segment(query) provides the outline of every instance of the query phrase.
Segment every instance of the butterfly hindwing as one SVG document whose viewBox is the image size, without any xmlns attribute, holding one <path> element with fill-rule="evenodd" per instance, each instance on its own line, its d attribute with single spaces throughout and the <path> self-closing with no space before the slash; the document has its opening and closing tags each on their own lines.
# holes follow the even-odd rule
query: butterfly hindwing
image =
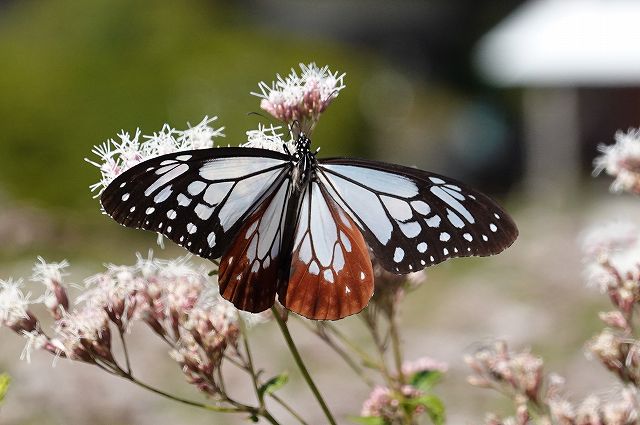
<svg viewBox="0 0 640 425">
<path fill-rule="evenodd" d="M 122 173 L 110 183 L 101 196 L 101 203 L 106 213 L 125 226 L 150 230 L 160 233 L 192 252 L 204 258 L 219 258 L 232 242 L 230 236 L 236 234 L 243 221 L 285 176 L 290 167 L 289 156 L 264 149 L 226 148 L 214 148 L 173 153 L 147 160 Z"/>
<path fill-rule="evenodd" d="M 244 222 L 228 250 L 221 258 L 218 281 L 221 295 L 240 309 L 252 312 L 261 312 L 271 307 L 275 300 L 282 258 L 282 242 L 285 213 L 291 185 L 289 179 L 284 179 L 268 198 L 264 200 L 252 214 Z"/>
<path fill-rule="evenodd" d="M 517 236 L 517 228 L 509 216 L 490 198 L 449 178 L 413 168 L 367 160 L 336 158 L 321 160 L 318 169 L 319 180 L 339 205 L 347 211 L 361 229 L 376 258 L 386 270 L 398 273 L 409 273 L 454 257 L 495 255 L 510 246 Z"/>
<path fill-rule="evenodd" d="M 354 222 L 330 196 L 325 192 L 317 182 L 311 182 L 304 193 L 295 235 L 290 276 L 287 284 L 283 284 L 279 290 L 279 300 L 287 308 L 308 318 L 319 320 L 335 320 L 361 311 L 367 304 L 373 293 L 373 273 L 368 248 L 360 231 Z"/>
</svg>

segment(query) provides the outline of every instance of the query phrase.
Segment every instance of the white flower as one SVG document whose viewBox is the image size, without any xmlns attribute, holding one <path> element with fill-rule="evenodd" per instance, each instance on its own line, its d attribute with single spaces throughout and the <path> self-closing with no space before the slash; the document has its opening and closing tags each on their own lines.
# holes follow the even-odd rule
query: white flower
<svg viewBox="0 0 640 425">
<path fill-rule="evenodd" d="M 67 260 L 57 263 L 47 263 L 41 256 L 37 257 L 39 262 L 34 265 L 31 279 L 32 281 L 41 282 L 49 291 L 53 291 L 55 286 L 62 283 L 63 277 L 67 275 L 64 271 L 69 265 Z"/>
<path fill-rule="evenodd" d="M 289 124 L 296 122 L 306 127 L 305 121 L 311 121 L 310 125 L 311 129 L 320 115 L 345 86 L 344 81 L 345 73 L 331 72 L 327 66 L 320 68 L 314 63 L 308 65 L 300 64 L 301 74 L 292 69 L 290 74 L 284 78 L 278 74 L 275 81 L 270 85 L 263 82 L 259 83 L 260 93 L 250 93 L 262 99 L 260 105 L 262 109 L 268 112 L 277 119 Z"/>
<path fill-rule="evenodd" d="M 40 349 L 44 347 L 48 341 L 48 338 L 38 330 L 35 330 L 30 332 L 23 331 L 22 335 L 26 340 L 25 346 L 20 356 L 20 360 L 26 360 L 29 364 L 31 361 L 31 355 L 34 350 Z"/>
<path fill-rule="evenodd" d="M 217 117 L 210 118 L 205 116 L 201 122 L 194 126 L 182 131 L 177 130 L 165 123 L 160 131 L 144 137 L 145 142 L 140 142 L 141 131 L 138 129 L 132 139 L 129 133 L 123 131 L 118 135 L 120 142 L 110 139 L 101 145 L 93 147 L 92 152 L 98 157 L 97 162 L 86 158 L 86 161 L 100 169 L 101 175 L 100 181 L 90 186 L 91 190 L 97 192 L 96 197 L 108 186 L 110 182 L 123 172 L 141 162 L 145 160 L 162 155 L 180 151 L 210 148 L 214 146 L 214 137 L 223 137 L 223 127 L 215 129 L 210 125 Z"/>
<path fill-rule="evenodd" d="M 621 284 L 620 279 L 631 281 L 637 281 L 640 277 L 640 229 L 632 222 L 611 222 L 593 228 L 586 232 L 582 239 L 582 243 L 586 267 L 585 271 L 588 285 L 598 286 L 602 292 Z"/>
<path fill-rule="evenodd" d="M 22 319 L 26 319 L 29 317 L 28 312 L 28 307 L 31 303 L 30 299 L 31 293 L 24 294 L 23 289 L 23 284 L 21 280 L 15 281 L 10 279 L 6 281 L 0 279 L 0 324 L 10 326 Z"/>
<path fill-rule="evenodd" d="M 275 126 L 266 127 L 260 124 L 257 130 L 250 130 L 246 132 L 247 138 L 247 142 L 241 145 L 242 147 L 261 148 L 286 153 L 290 153 L 295 152 L 295 142 L 291 140 L 286 141 L 282 138 L 284 134 L 280 131 L 283 127 L 279 126 Z"/>
<path fill-rule="evenodd" d="M 618 131 L 615 135 L 615 145 L 600 145 L 598 149 L 603 154 L 594 160 L 594 174 L 598 174 L 604 170 L 610 175 L 616 177 L 611 186 L 612 192 L 629 191 L 638 192 L 640 189 L 640 129 L 631 129 L 626 132 Z"/>
</svg>

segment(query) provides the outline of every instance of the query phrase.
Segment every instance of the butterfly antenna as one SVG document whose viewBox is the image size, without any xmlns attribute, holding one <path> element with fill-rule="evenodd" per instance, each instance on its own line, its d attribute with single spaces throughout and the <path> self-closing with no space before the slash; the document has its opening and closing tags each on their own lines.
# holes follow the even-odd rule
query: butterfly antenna
<svg viewBox="0 0 640 425">
<path fill-rule="evenodd" d="M 277 120 L 272 117 L 265 115 L 259 112 L 254 111 L 246 113 L 248 117 L 249 116 L 255 115 L 260 117 L 268 121 L 272 127 L 277 126 L 282 124 L 281 122 Z"/>
</svg>

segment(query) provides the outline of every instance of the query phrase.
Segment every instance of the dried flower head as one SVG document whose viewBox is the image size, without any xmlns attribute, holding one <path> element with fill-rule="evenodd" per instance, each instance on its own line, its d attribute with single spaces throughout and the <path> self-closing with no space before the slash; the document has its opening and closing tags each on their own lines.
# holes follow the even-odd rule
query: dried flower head
<svg viewBox="0 0 640 425">
<path fill-rule="evenodd" d="M 262 99 L 260 105 L 262 109 L 268 112 L 277 119 L 289 125 L 298 122 L 303 131 L 309 134 L 322 114 L 334 98 L 336 98 L 341 90 L 345 88 L 344 81 L 344 75 L 337 72 L 331 72 L 327 66 L 320 68 L 314 63 L 310 64 L 300 64 L 300 76 L 293 68 L 289 75 L 283 78 L 278 74 L 275 81 L 270 85 L 263 82 L 259 83 L 260 93 L 250 93 Z M 299 130 L 293 127 L 294 131 Z"/>
<path fill-rule="evenodd" d="M 601 291 L 607 293 L 615 307 L 623 314 L 623 318 L 627 318 L 640 296 L 640 241 L 638 228 L 634 225 L 629 223 L 614 223 L 598 227 L 588 232 L 584 238 L 583 248 L 585 256 L 587 283 L 599 287 Z M 618 319 L 617 324 L 623 324 Z M 610 316 L 610 320 L 616 319 Z"/>
<path fill-rule="evenodd" d="M 46 307 L 52 312 L 53 316 L 57 319 L 61 318 L 64 311 L 68 311 L 69 307 L 69 300 L 66 289 L 63 283 L 63 277 L 67 274 L 63 272 L 70 264 L 65 260 L 58 263 L 47 263 L 42 257 L 38 257 L 38 263 L 34 264 L 31 280 L 42 283 L 46 289 L 43 297 L 43 301 Z"/>
<path fill-rule="evenodd" d="M 361 416 L 369 418 L 373 417 L 382 419 L 384 424 L 395 424 L 406 423 L 406 415 L 408 414 L 411 418 L 415 418 L 426 412 L 427 408 L 419 399 L 426 394 L 414 386 L 408 385 L 404 385 L 397 391 L 379 385 L 374 387 L 368 398 L 363 404 L 361 411 Z"/>
<path fill-rule="evenodd" d="M 141 132 L 138 128 L 133 136 L 123 131 L 118 135 L 120 142 L 110 139 L 101 145 L 93 147 L 92 152 L 98 157 L 98 161 L 87 159 L 85 160 L 100 169 L 101 175 L 101 180 L 90 187 L 92 191 L 97 192 L 96 197 L 107 187 L 110 182 L 123 172 L 144 160 L 170 153 L 187 150 L 211 148 L 214 144 L 214 138 L 223 136 L 224 127 L 215 129 L 209 125 L 218 117 L 205 117 L 200 123 L 185 130 L 177 130 L 166 123 L 160 131 L 144 137 L 145 141 L 140 141 Z"/>
<path fill-rule="evenodd" d="M 517 396 L 521 396 L 534 401 L 540 401 L 544 377 L 543 372 L 543 360 L 527 351 L 511 353 L 504 342 L 498 341 L 492 345 L 480 349 L 474 355 L 465 357 L 465 361 L 472 369 L 475 374 L 468 379 L 471 384 L 482 387 L 501 388 Z"/>
<path fill-rule="evenodd" d="M 611 145 L 600 145 L 599 150 L 602 154 L 594 160 L 594 174 L 598 174 L 604 170 L 608 174 L 616 178 L 610 187 L 613 192 L 627 191 L 635 193 L 640 193 L 640 130 L 636 129 L 630 129 L 626 132 L 618 131 L 615 135 L 615 144 Z"/>
<path fill-rule="evenodd" d="M 23 320 L 29 319 L 30 315 L 28 311 L 28 307 L 32 302 L 30 299 L 31 293 L 23 293 L 23 282 L 20 280 L 16 281 L 11 280 L 0 280 L 0 325 L 11 327 Z"/>
<path fill-rule="evenodd" d="M 418 373 L 435 371 L 443 373 L 447 372 L 448 368 L 448 364 L 444 362 L 425 356 L 417 359 L 413 361 L 407 361 L 402 364 L 402 371 L 403 375 L 408 376 Z"/>
</svg>

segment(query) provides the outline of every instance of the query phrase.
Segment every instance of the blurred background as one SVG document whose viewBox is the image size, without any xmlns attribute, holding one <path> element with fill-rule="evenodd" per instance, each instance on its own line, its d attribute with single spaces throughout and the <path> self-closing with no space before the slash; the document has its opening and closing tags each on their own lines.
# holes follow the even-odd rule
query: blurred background
<svg viewBox="0 0 640 425">
<path fill-rule="evenodd" d="M 600 327 L 596 314 L 607 302 L 594 288 L 584 288 L 578 237 L 591 224 L 638 214 L 634 199 L 607 194 L 608 179 L 589 177 L 598 143 L 611 143 L 615 130 L 637 126 L 640 103 L 639 6 L 624 0 L 533 0 L 529 1 L 377 0 L 244 0 L 240 1 L 42 0 L 0 0 L 0 278 L 28 276 L 37 254 L 51 261 L 69 260 L 74 268 L 69 281 L 81 282 L 83 277 L 101 270 L 103 263 L 134 263 L 136 252 L 155 248 L 157 256 L 166 258 L 182 254 L 174 245 L 159 251 L 154 235 L 123 229 L 103 216 L 87 187 L 98 180 L 98 171 L 83 160 L 95 146 L 121 131 L 153 133 L 166 122 L 180 130 L 208 115 L 217 115 L 231 146 L 245 141 L 245 131 L 258 126 L 259 101 L 248 93 L 300 63 L 315 62 L 346 73 L 346 88 L 323 116 L 313 138 L 323 155 L 362 156 L 417 166 L 457 178 L 495 196 L 512 212 L 522 234 L 512 248 L 496 258 L 454 260 L 429 270 L 429 281 L 407 299 L 403 322 L 407 359 L 427 355 L 449 362 L 451 370 L 440 389 L 452 424 L 479 422 L 487 409 L 501 410 L 500 399 L 464 383 L 467 372 L 461 357 L 492 337 L 507 338 L 514 347 L 528 346 L 546 358 L 548 367 L 567 377 L 569 392 L 576 397 L 608 387 L 609 376 L 583 356 L 583 342 Z M 89 367 L 60 362 L 52 369 L 49 355 L 36 355 L 30 365 L 18 360 L 23 341 L 5 329 L 0 337 L 0 367 L 15 379 L 0 416 L 1 424 L 241 424 L 240 418 L 216 416 L 167 402 Z M 338 415 L 357 414 L 369 390 L 355 380 L 343 381 L 350 372 L 315 340 L 293 325 L 321 388 Z M 195 398 L 161 344 L 142 330 L 134 333 L 133 358 L 148 379 Z M 255 328 L 260 367 L 294 369 L 273 325 Z M 282 391 L 320 423 L 323 418 L 298 379 Z M 365 344 L 356 318 L 339 323 Z M 239 393 L 249 385 L 237 377 Z"/>
</svg>

